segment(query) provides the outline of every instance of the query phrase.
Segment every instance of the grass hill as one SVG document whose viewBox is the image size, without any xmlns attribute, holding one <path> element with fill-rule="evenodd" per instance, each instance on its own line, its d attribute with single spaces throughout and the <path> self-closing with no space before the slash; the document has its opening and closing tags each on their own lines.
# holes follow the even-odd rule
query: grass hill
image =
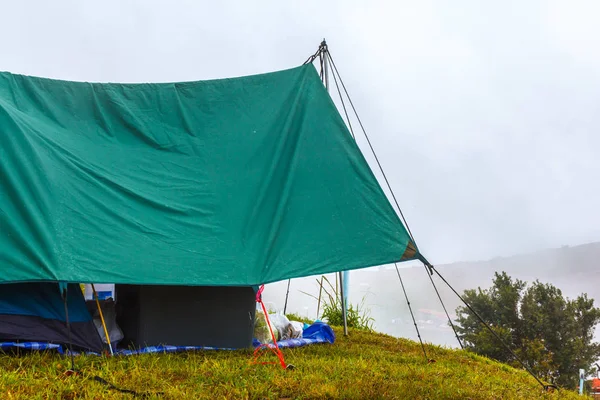
<svg viewBox="0 0 600 400">
<path fill-rule="evenodd" d="M 63 373 L 70 367 L 68 358 L 51 353 L 33 353 L 19 356 L 0 354 L 0 399 L 126 399 L 134 396 L 117 392 L 93 380 L 96 375 L 120 387 L 148 393 L 163 393 L 149 397 L 164 399 L 417 399 L 578 399 L 575 392 L 564 390 L 545 395 L 537 382 L 525 372 L 464 351 L 458 351 L 427 345 L 428 357 L 436 362 L 426 363 L 419 343 L 380 334 L 351 330 L 349 337 L 344 337 L 339 329 L 335 328 L 337 339 L 335 345 L 316 345 L 283 351 L 287 362 L 295 366 L 294 370 L 284 370 L 278 365 L 251 365 L 252 351 L 214 351 L 171 354 L 150 354 L 138 356 L 107 358 L 95 356 L 76 356 L 76 367 L 82 372 L 82 376 L 67 376 Z"/>
</svg>

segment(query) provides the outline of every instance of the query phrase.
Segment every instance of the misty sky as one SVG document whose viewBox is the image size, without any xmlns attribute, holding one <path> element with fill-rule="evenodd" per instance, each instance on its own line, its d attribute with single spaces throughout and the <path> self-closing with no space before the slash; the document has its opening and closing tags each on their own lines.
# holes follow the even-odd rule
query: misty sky
<svg viewBox="0 0 600 400">
<path fill-rule="evenodd" d="M 39 1 L 2 2 L 0 70 L 69 80 L 143 82 L 198 80 L 261 73 L 297 66 L 313 53 L 324 36 L 346 83 L 422 251 L 434 263 L 488 258 L 567 244 L 573 245 L 600 240 L 600 160 L 596 159 L 600 149 L 600 35 L 599 1 L 521 1 L 487 2 L 475 1 L 303 2 L 261 1 L 105 1 Z M 358 138 L 364 152 L 368 152 L 363 138 Z"/>
</svg>

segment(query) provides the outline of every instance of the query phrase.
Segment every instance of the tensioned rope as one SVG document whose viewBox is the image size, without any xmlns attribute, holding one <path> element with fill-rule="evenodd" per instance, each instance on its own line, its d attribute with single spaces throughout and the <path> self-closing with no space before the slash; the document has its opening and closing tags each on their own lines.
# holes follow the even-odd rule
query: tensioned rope
<svg viewBox="0 0 600 400">
<path fill-rule="evenodd" d="M 451 327 L 459 344 L 462 350 L 463 348 L 464 351 L 464 347 L 461 340 L 460 339 L 456 330 L 455 326 L 452 321 L 447 310 L 435 283 L 432 278 L 430 273 L 425 264 L 425 271 L 426 273 L 429 278 L 432 285 L 441 304 L 443 308 L 448 320 Z"/>
<path fill-rule="evenodd" d="M 314 61 L 318 56 L 322 55 L 324 44 L 325 41 L 323 41 L 316 52 L 307 59 L 302 65 L 305 65 L 314 62 Z"/>
<path fill-rule="evenodd" d="M 338 78 L 350 103 L 352 103 L 341 77 L 333 64 L 333 61 L 326 45 L 324 41 L 320 47 L 323 51 L 325 55 L 325 63 L 329 61 L 334 68 L 332 73 L 337 90 L 352 137 L 356 142 L 356 137 L 353 130 L 351 121 L 349 117 L 343 96 L 338 83 Z M 424 356 L 427 361 L 430 361 L 427 354 L 412 308 L 409 298 L 401 277 L 397 263 L 394 263 L 408 307 Z M 360 123 L 360 119 L 353 105 L 352 106 L 355 115 Z M 362 130 L 368 140 L 365 130 L 361 123 Z M 372 146 L 371 149 L 375 157 L 377 157 Z M 382 168 L 378 161 L 380 169 L 384 173 Z M 388 181 L 388 187 L 391 192 L 391 188 Z M 399 210 L 399 207 L 397 201 L 396 203 Z"/>
<path fill-rule="evenodd" d="M 391 194 L 397 208 L 400 214 L 409 234 L 416 247 L 416 242 L 409 225 L 401 209 L 401 208 L 385 172 L 377 156 L 373 146 L 355 107 L 342 79 L 338 69 L 328 49 L 327 50 L 327 55 L 333 67 L 334 73 L 334 80 L 336 75 L 338 76 L 343 89 L 362 130 L 363 133 L 367 141 L 381 173 Z M 444 303 L 433 280 L 431 278 L 431 282 L 443 308 L 450 324 L 462 349 L 463 346 L 458 336 L 453 323 L 452 322 L 447 311 Z M 397 263 L 395 268 L 398 269 Z"/>
<path fill-rule="evenodd" d="M 327 50 L 326 55 L 329 59 L 333 67 L 334 72 L 339 78 L 342 86 L 351 106 L 354 113 L 366 139 L 373 155 L 376 161 L 380 171 L 384 179 L 399 212 L 410 236 L 416 247 L 416 242 L 408 224 L 404 215 L 399 205 L 399 203 L 392 189 L 388 179 L 378 158 L 368 135 L 361 120 L 355 107 L 347 90 L 340 74 L 329 50 Z"/>
<path fill-rule="evenodd" d="M 406 300 L 412 319 L 413 323 L 415 327 L 420 344 L 425 357 L 425 359 L 429 361 L 419 330 L 412 310 L 411 304 L 407 295 L 407 293 L 404 286 L 403 281 L 399 272 L 399 269 L 396 263 L 393 265 L 395 265 L 396 271 L 402 287 Z"/>
<path fill-rule="evenodd" d="M 507 350 L 511 353 L 511 354 L 522 366 L 531 376 L 535 378 L 538 383 L 546 390 L 550 388 L 558 388 L 554 385 L 547 385 L 542 382 L 528 367 L 518 356 L 500 337 L 491 327 L 471 306 L 450 284 L 440 273 L 433 265 L 426 265 L 430 270 L 436 273 L 439 277 L 454 293 L 466 306 L 477 318 L 503 346 Z"/>
<path fill-rule="evenodd" d="M 352 137 L 356 142 L 356 138 L 352 127 L 351 121 L 348 114 L 344 100 L 336 77 L 336 73 L 332 73 L 337 90 L 343 109 L 349 128 Z"/>
<path fill-rule="evenodd" d="M 543 388 L 547 390 L 551 387 L 556 388 L 554 385 L 545 385 L 526 365 L 516 354 L 475 311 L 464 299 L 444 278 L 430 263 L 424 263 L 425 267 L 430 269 L 428 274 L 440 301 L 457 338 L 462 348 L 463 346 L 459 338 L 449 316 L 433 280 L 430 274 L 436 273 L 442 280 L 459 298 L 467 307 L 479 320 L 512 355 L 523 367 L 526 371 L 530 373 Z M 416 247 L 416 242 L 404 215 L 400 207 L 394 192 L 379 160 L 362 122 L 350 97 L 331 54 L 326 47 L 326 55 L 329 59 L 333 67 L 334 75 L 337 74 L 341 84 L 367 141 L 388 188 L 410 236 Z"/>
</svg>

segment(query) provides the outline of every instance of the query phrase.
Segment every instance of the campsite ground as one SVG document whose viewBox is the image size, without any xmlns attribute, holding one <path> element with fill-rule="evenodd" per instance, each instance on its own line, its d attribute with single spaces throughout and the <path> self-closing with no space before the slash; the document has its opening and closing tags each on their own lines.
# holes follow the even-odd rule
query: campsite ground
<svg viewBox="0 0 600 400">
<path fill-rule="evenodd" d="M 236 399 L 321 399 L 328 398 L 361 399 L 393 398 L 400 399 L 579 399 L 575 392 L 565 390 L 545 395 L 536 381 L 523 371 L 465 352 L 445 349 L 435 346 L 427 346 L 428 355 L 437 362 L 426 364 L 419 343 L 379 334 L 350 330 L 350 336 L 345 338 L 337 328 L 335 345 L 315 345 L 283 351 L 287 362 L 296 366 L 294 370 L 285 371 L 278 365 L 251 365 L 252 353 L 248 351 L 231 352 L 225 351 L 170 354 L 150 354 L 138 356 L 111 358 L 92 356 L 76 357 L 76 365 L 84 376 L 65 376 L 63 372 L 69 368 L 68 358 L 49 353 L 35 353 L 18 356 L 0 355 L 0 399 L 18 399 L 132 398 L 131 394 L 119 393 L 92 379 L 95 374 L 118 386 L 140 392 L 164 393 L 150 398 L 177 399 Z"/>
</svg>

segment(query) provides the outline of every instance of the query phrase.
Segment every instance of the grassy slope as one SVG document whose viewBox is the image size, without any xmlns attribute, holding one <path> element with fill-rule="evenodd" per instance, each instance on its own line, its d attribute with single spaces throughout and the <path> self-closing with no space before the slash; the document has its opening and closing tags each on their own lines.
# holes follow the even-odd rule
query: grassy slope
<svg viewBox="0 0 600 400">
<path fill-rule="evenodd" d="M 229 352 L 224 351 L 134 356 L 108 359 L 94 356 L 76 357 L 76 366 L 86 375 L 98 375 L 119 386 L 140 391 L 163 392 L 162 398 L 175 399 L 233 398 L 270 399 L 324 399 L 329 398 L 362 399 L 392 398 L 405 399 L 571 399 L 579 398 L 575 393 L 563 390 L 550 395 L 544 395 L 536 381 L 524 372 L 468 353 L 427 346 L 430 357 L 437 361 L 427 365 L 418 343 L 383 335 L 350 330 L 350 337 L 344 337 L 336 328 L 337 340 L 334 345 L 315 345 L 285 351 L 286 361 L 296 366 L 295 370 L 283 371 L 279 365 L 250 365 L 251 351 Z M 130 395 L 113 391 L 87 377 L 67 377 L 63 373 L 69 366 L 67 358 L 48 353 L 34 353 L 21 357 L 0 355 L 0 399 L 23 398 L 31 399 L 40 398 L 134 398 Z"/>
</svg>

